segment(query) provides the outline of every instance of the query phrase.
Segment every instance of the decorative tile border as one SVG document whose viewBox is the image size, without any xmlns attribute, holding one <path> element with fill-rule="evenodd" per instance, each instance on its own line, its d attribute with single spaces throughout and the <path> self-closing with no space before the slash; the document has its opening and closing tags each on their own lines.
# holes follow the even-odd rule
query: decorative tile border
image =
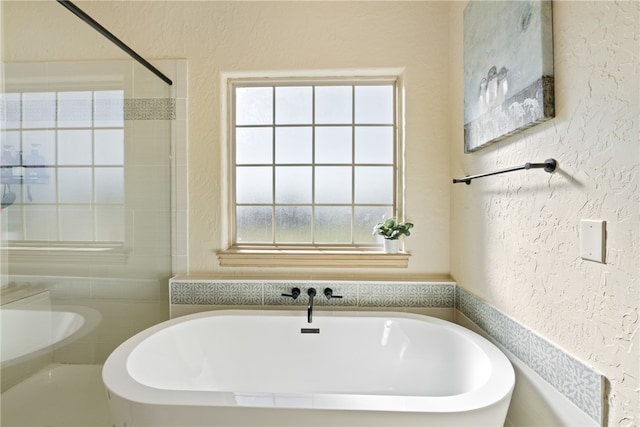
<svg viewBox="0 0 640 427">
<path fill-rule="evenodd" d="M 600 425 L 603 423 L 604 411 L 604 377 L 594 370 L 553 344 L 499 311 L 482 300 L 456 285 L 455 308 L 480 327 L 505 348 L 521 360 Z"/>
<path fill-rule="evenodd" d="M 176 116 L 176 102 L 174 98 L 137 98 L 133 99 L 124 99 L 124 120 L 175 120 Z"/>
<path fill-rule="evenodd" d="M 306 290 L 311 287 L 315 287 L 319 296 L 314 302 L 319 306 L 362 307 L 401 307 L 454 308 L 455 283 L 451 282 L 371 282 L 339 281 L 333 282 L 299 281 L 235 281 L 213 280 L 172 280 L 170 282 L 170 304 L 244 305 L 287 306 L 302 306 L 307 305 Z M 289 293 L 293 287 L 300 287 L 303 296 L 295 300 L 281 296 L 282 293 Z M 331 287 L 335 295 L 340 295 L 343 297 L 327 300 L 322 294 L 324 287 Z"/>
<path fill-rule="evenodd" d="M 97 121 L 145 120 L 176 120 L 176 100 L 172 98 L 120 98 L 106 99 L 50 100 L 46 99 L 38 100 L 7 100 L 0 97 L 0 117 L 6 117 L 7 122 L 20 122 L 22 115 L 27 114 L 23 121 L 50 123 L 46 126 L 53 126 L 56 120 L 65 121 L 76 121 L 91 122 L 92 116 Z"/>
</svg>

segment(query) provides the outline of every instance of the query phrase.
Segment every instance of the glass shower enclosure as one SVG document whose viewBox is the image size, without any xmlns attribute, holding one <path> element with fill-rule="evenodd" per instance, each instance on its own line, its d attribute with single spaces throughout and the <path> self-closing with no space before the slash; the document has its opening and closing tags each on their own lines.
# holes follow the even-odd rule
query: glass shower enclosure
<svg viewBox="0 0 640 427">
<path fill-rule="evenodd" d="M 171 275 L 171 127 L 176 114 L 170 86 L 52 0 L 31 2 L 3 1 L 0 5 L 2 28 L 2 86 L 0 96 L 0 188 L 1 264 L 0 273 L 1 425 L 24 426 L 112 426 L 100 375 L 102 364 L 114 348 L 140 330 L 168 318 L 168 280 Z"/>
</svg>

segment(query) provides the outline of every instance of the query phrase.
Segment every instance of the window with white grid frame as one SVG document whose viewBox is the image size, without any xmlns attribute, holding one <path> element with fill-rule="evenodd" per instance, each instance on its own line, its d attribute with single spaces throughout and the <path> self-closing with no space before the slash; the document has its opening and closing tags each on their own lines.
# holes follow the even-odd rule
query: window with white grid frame
<svg viewBox="0 0 640 427">
<path fill-rule="evenodd" d="M 381 245 L 372 233 L 373 225 L 396 212 L 399 193 L 396 189 L 398 168 L 397 107 L 396 79 L 357 81 L 305 82 L 299 81 L 269 84 L 238 81 L 232 82 L 232 161 L 234 233 L 233 246 L 253 245 L 276 246 L 280 245 L 326 247 L 376 247 Z"/>
<path fill-rule="evenodd" d="M 14 200 L 3 212 L 7 221 L 6 238 L 14 244 L 46 241 L 50 245 L 63 245 L 76 242 L 122 244 L 125 239 L 124 202 L 124 141 L 123 90 L 111 90 L 71 90 L 6 93 L 2 95 L 6 115 L 0 134 L 2 142 L 2 192 L 4 200 L 12 193 Z"/>
</svg>

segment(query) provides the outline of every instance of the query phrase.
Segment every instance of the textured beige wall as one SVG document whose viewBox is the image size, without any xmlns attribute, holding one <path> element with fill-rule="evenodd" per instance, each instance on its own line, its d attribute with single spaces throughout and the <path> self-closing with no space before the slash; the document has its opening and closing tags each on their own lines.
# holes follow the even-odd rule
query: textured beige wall
<svg viewBox="0 0 640 427">
<path fill-rule="evenodd" d="M 448 40 L 448 4 L 435 2 L 188 2 L 77 2 L 80 6 L 147 58 L 186 58 L 189 63 L 189 274 L 221 272 L 214 252 L 222 248 L 225 236 L 222 207 L 224 198 L 222 128 L 225 124 L 221 119 L 221 72 L 285 71 L 380 68 L 404 68 L 405 96 L 406 216 L 417 225 L 405 247 L 413 254 L 409 269 L 391 272 L 398 275 L 447 274 L 449 269 L 449 164 L 444 160 L 448 155 L 448 77 L 446 72 Z M 240 268 L 239 275 L 248 270 Z"/>
<path fill-rule="evenodd" d="M 406 216 L 417 225 L 411 238 L 406 240 L 406 247 L 413 255 L 408 269 L 387 271 L 396 275 L 447 275 L 449 268 L 449 163 L 442 160 L 448 157 L 448 96 L 447 92 L 448 4 L 436 2 L 309 2 L 139 1 L 132 2 L 78 1 L 76 4 L 147 59 L 187 58 L 189 67 L 188 134 L 188 189 L 189 198 L 188 273 L 221 273 L 215 252 L 223 248 L 225 237 L 223 210 L 224 192 L 223 151 L 221 74 L 233 72 L 328 70 L 356 70 L 376 68 L 404 68 L 406 116 L 405 120 Z M 20 31 L 20 22 L 34 22 L 28 36 L 6 55 L 9 61 L 104 59 L 119 58 L 123 55 L 105 41 L 97 44 L 91 35 L 67 22 L 71 14 L 51 1 L 43 2 L 16 2 L 11 5 L 13 31 Z M 339 269 L 340 274 L 358 272 Z M 240 276 L 249 269 L 237 269 Z M 299 270 L 304 274 L 314 274 L 308 270 Z"/>
<path fill-rule="evenodd" d="M 640 237 L 639 184 L 638 18 L 640 3 L 601 1 L 585 2 L 553 1 L 556 92 L 556 118 L 518 135 L 471 154 L 463 154 L 462 127 L 462 13 L 465 3 L 454 3 L 451 12 L 451 92 L 452 105 L 451 172 L 456 177 L 554 158 L 559 161 L 559 170 L 552 175 L 539 171 L 524 171 L 477 180 L 469 186 L 458 184 L 451 189 L 451 274 L 459 284 L 602 372 L 608 380 L 609 425 L 638 425 L 640 347 L 638 329 Z M 579 255 L 579 219 L 607 220 L 606 264 L 582 260 Z"/>
</svg>

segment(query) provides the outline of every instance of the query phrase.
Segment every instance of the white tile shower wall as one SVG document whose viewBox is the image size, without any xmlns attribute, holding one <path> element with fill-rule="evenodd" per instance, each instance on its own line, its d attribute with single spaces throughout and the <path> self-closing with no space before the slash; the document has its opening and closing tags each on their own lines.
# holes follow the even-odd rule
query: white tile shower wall
<svg viewBox="0 0 640 427">
<path fill-rule="evenodd" d="M 455 308 L 482 329 L 497 342 L 523 362 L 601 426 L 604 418 L 604 383 L 605 379 L 602 375 L 553 344 L 499 311 L 476 296 L 457 286 L 455 298 Z"/>
<path fill-rule="evenodd" d="M 447 308 L 456 309 L 486 332 L 493 339 L 529 367 L 601 426 L 604 414 L 604 377 L 569 354 L 452 282 L 366 282 L 344 281 L 297 281 L 181 280 L 171 279 L 170 284 L 170 301 L 173 311 L 179 312 L 181 306 L 236 307 L 268 308 L 279 306 L 301 307 L 307 304 L 306 289 L 313 287 L 320 293 L 315 303 L 320 307 L 329 306 L 340 308 L 356 309 L 379 308 L 397 310 L 409 310 L 413 308 Z M 343 295 L 342 299 L 325 299 L 320 292 L 326 287 L 331 287 L 336 295 Z M 302 290 L 302 296 L 295 300 L 280 295 L 289 292 L 294 286 Z"/>
<path fill-rule="evenodd" d="M 127 252 L 117 257 L 104 257 L 95 254 L 76 256 L 48 251 L 39 256 L 9 254 L 10 280 L 19 276 L 21 281 L 44 284 L 51 292 L 53 302 L 62 305 L 81 306 L 97 310 L 102 316 L 100 323 L 91 333 L 54 352 L 54 361 L 64 363 L 102 363 L 114 348 L 124 340 L 139 331 L 168 318 L 168 298 L 167 281 L 171 274 L 171 255 L 169 241 L 171 211 L 169 201 L 175 199 L 166 191 L 151 191 L 160 188 L 169 189 L 171 175 L 167 166 L 169 150 L 168 138 L 178 117 L 178 106 L 184 104 L 186 94 L 182 91 L 179 105 L 174 89 L 185 85 L 176 84 L 170 88 L 134 61 L 95 61 L 10 64 L 13 76 L 30 75 L 47 81 L 54 76 L 103 76 L 107 69 L 115 76 L 122 76 L 122 87 L 125 97 L 117 100 L 97 99 L 89 102 L 72 100 L 65 101 L 63 108 L 83 116 L 87 110 L 96 112 L 97 120 L 125 120 L 126 136 L 126 212 L 123 218 L 118 217 L 114 221 L 126 221 Z M 162 64 L 174 82 L 179 83 L 187 73 L 178 64 L 187 65 L 180 61 L 162 60 Z M 16 119 L 25 105 L 17 101 L 0 104 L 0 111 Z M 40 115 L 53 110 L 45 108 L 48 103 L 35 101 L 30 105 L 33 119 L 43 119 Z M 186 138 L 179 141 L 181 148 L 186 147 Z M 104 234 L 103 227 L 97 226 L 97 232 Z M 184 123 L 186 113 L 181 116 Z"/>
</svg>

